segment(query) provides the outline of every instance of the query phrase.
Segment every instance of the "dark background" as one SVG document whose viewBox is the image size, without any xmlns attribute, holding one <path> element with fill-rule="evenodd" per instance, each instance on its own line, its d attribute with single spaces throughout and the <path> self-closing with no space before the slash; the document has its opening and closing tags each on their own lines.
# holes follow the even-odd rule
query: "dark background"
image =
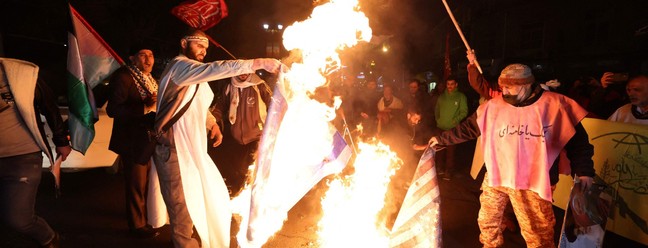
<svg viewBox="0 0 648 248">
<path fill-rule="evenodd" d="M 542 0 L 449 0 L 448 2 L 470 45 L 476 51 L 487 78 L 496 77 L 504 66 L 513 62 L 522 62 L 531 66 L 539 80 L 559 79 L 566 86 L 578 76 L 600 77 L 604 71 L 628 72 L 632 75 L 648 72 L 648 0 L 576 0 L 570 1 Z M 159 73 L 167 61 L 178 53 L 178 40 L 186 25 L 169 13 L 181 0 L 29 0 L 5 0 L 0 3 L 0 55 L 29 60 L 41 66 L 42 76 L 63 97 L 65 88 L 60 86 L 65 80 L 67 26 L 69 22 L 68 1 L 82 15 L 118 54 L 124 59 L 131 43 L 146 42 L 157 45 L 155 73 Z M 446 34 L 450 33 L 450 50 L 453 71 L 460 80 L 465 82 L 465 47 L 450 20 L 441 0 L 360 0 L 361 8 L 369 18 L 376 39 L 370 44 L 361 45 L 344 53 L 342 57 L 347 69 L 344 73 L 355 79 L 360 72 L 380 79 L 379 84 L 391 83 L 403 89 L 403 82 L 415 76 L 425 80 L 436 80 L 443 67 Z M 261 24 L 290 26 L 293 22 L 307 18 L 314 6 L 321 3 L 310 0 L 228 0 L 229 16 L 207 32 L 237 57 L 249 58 L 274 56 L 280 58 L 289 54 L 283 48 L 280 54 L 266 54 L 266 45 L 281 41 L 281 32 L 265 32 Z M 231 58 L 224 52 L 212 45 L 208 52 L 207 61 Z M 425 72 L 431 72 L 432 78 L 421 77 Z M 390 49 L 386 54 L 381 51 L 384 46 Z"/>
</svg>

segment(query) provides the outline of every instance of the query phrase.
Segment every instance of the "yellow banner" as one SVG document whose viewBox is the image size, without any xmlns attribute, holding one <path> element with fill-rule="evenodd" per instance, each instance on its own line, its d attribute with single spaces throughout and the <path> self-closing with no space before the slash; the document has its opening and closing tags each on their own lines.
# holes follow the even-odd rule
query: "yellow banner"
<svg viewBox="0 0 648 248">
<path fill-rule="evenodd" d="M 606 227 L 607 230 L 648 246 L 648 126 L 615 122 L 605 120 L 586 118 L 582 122 L 589 135 L 590 143 L 595 147 L 593 158 L 597 176 L 594 181 L 598 183 L 605 183 L 608 187 L 606 191 L 614 200 Z M 573 184 L 573 179 L 568 176 L 562 175 L 553 196 L 555 205 L 563 209 L 567 206 L 570 190 Z"/>
</svg>

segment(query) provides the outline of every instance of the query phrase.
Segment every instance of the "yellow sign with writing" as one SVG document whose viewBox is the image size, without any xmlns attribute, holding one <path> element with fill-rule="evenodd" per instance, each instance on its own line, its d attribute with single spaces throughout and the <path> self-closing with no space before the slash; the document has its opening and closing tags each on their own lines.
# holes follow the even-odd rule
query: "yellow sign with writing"
<svg viewBox="0 0 648 248">
<path fill-rule="evenodd" d="M 607 230 L 643 244 L 648 245 L 648 206 L 648 167 L 648 126 L 642 125 L 623 123 L 597 119 L 586 118 L 582 122 L 588 133 L 590 142 L 594 147 L 594 154 L 593 158 L 596 171 L 595 183 L 604 183 L 607 187 L 606 191 L 613 199 L 612 205 L 606 226 Z M 573 179 L 568 176 L 562 175 L 553 196 L 555 205 L 563 209 L 567 206 L 570 190 L 573 184 Z"/>
</svg>

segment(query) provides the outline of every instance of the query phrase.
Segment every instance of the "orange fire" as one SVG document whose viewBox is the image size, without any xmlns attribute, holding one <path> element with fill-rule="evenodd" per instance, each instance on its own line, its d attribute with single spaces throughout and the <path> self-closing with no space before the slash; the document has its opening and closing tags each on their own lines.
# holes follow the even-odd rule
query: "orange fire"
<svg viewBox="0 0 648 248">
<path fill-rule="evenodd" d="M 355 173 L 335 180 L 329 183 L 329 188 L 322 200 L 322 207 L 323 215 L 318 225 L 318 231 L 320 247 L 329 247 L 333 248 L 346 247 L 389 247 L 389 233 L 383 224 L 378 221 L 380 212 L 384 205 L 387 188 L 390 178 L 402 163 L 395 153 L 390 151 L 389 147 L 381 143 L 375 144 L 359 143 L 359 151 L 354 164 Z"/>
<path fill-rule="evenodd" d="M 307 192 L 299 192 L 296 188 L 300 185 L 290 185 L 309 172 L 305 165 L 318 164 L 330 154 L 335 127 L 329 122 L 335 118 L 335 108 L 341 104 L 337 99 L 333 107 L 311 98 L 317 88 L 325 85 L 327 71 L 338 69 L 341 64 L 338 52 L 342 49 L 353 46 L 362 41 L 368 42 L 372 35 L 368 19 L 359 9 L 357 0 L 332 0 L 314 8 L 310 18 L 300 22 L 296 22 L 285 29 L 283 36 L 283 43 L 286 49 L 299 56 L 283 62 L 290 65 L 290 70 L 280 75 L 278 89 L 284 97 L 288 106 L 273 144 L 274 148 L 272 156 L 272 169 L 263 175 L 272 179 L 263 181 L 255 180 L 251 194 L 247 191 L 241 194 L 235 201 L 242 197 L 244 204 L 238 204 L 234 212 L 240 213 L 243 220 L 237 238 L 242 247 L 259 247 L 276 232 L 280 230 L 287 216 L 286 202 L 296 202 Z M 353 182 L 347 181 L 353 189 L 345 189 L 340 181 L 339 187 L 332 183 L 330 194 L 354 194 L 349 200 L 356 201 L 360 200 L 356 194 L 372 198 L 372 212 L 380 211 L 383 205 L 385 192 L 376 189 L 376 185 L 364 186 L 377 182 L 386 185 L 389 177 L 388 168 L 391 163 L 393 155 L 383 146 L 372 147 L 368 145 L 361 145 L 370 155 L 359 155 L 360 160 L 366 160 L 371 169 L 360 169 L 356 166 L 356 175 L 352 177 Z M 358 227 L 371 228 L 373 232 L 379 233 L 375 227 L 376 219 L 375 215 L 356 220 Z M 328 244 L 341 237 L 328 237 L 326 233 L 334 223 L 320 223 L 323 244 Z M 251 211 L 257 216 L 247 216 L 250 207 L 255 208 L 254 203 L 258 211 Z M 265 193 L 265 191 L 281 192 L 281 195 Z M 248 203 L 250 197 L 254 199 L 251 207 Z M 367 245 L 368 239 L 363 241 L 366 247 L 376 247 Z M 334 213 L 329 214 L 326 209 L 324 215 L 334 216 Z M 381 178 L 367 179 L 372 177 L 370 173 Z M 377 169 L 378 163 L 385 169 Z M 340 247 L 332 243 L 332 247 Z M 378 239 L 379 235 L 371 236 Z"/>
</svg>

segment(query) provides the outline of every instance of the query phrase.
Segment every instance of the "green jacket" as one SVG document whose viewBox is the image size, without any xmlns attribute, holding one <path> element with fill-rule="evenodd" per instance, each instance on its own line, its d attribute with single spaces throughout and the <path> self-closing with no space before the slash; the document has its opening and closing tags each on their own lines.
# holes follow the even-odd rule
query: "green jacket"
<svg viewBox="0 0 648 248">
<path fill-rule="evenodd" d="M 448 130 L 454 127 L 468 115 L 467 99 L 465 95 L 457 90 L 451 93 L 446 90 L 443 94 L 440 95 L 435 106 L 435 118 L 437 125 L 437 127 L 443 130 Z"/>
</svg>

